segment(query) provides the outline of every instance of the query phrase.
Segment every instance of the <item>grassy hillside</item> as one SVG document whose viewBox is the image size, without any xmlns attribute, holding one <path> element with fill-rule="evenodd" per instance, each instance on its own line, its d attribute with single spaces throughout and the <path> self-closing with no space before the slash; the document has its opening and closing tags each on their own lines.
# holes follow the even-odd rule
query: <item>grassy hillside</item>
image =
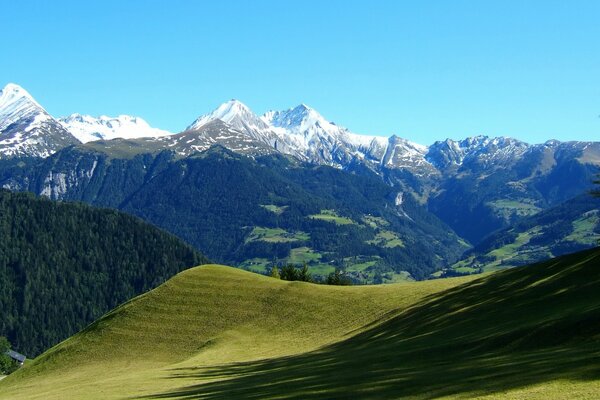
<svg viewBox="0 0 600 400">
<path fill-rule="evenodd" d="M 190 368 L 222 365 L 234 362 L 245 362 L 302 354 L 350 337 L 376 321 L 389 318 L 389 314 L 405 308 L 431 294 L 457 285 L 469 278 L 378 286 L 336 287 L 281 281 L 232 268 L 219 266 L 204 266 L 182 272 L 160 287 L 121 306 L 78 334 L 45 353 L 28 366 L 0 383 L 0 399 L 126 398 L 173 390 L 189 380 L 169 379 Z"/>
<path fill-rule="evenodd" d="M 494 233 L 486 238 L 482 242 L 466 253 L 464 259 L 454 264 L 449 272 L 468 273 L 483 271 L 489 271 L 528 264 L 548 259 L 554 257 L 594 247 L 600 239 L 600 199 L 584 194 L 554 207 L 523 219 L 511 227 Z"/>
<path fill-rule="evenodd" d="M 536 265 L 508 270 L 480 277 L 369 287 L 329 287 L 283 282 L 223 267 L 209 266 L 183 272 L 161 287 L 118 308 L 82 332 L 41 356 L 33 363 L 0 383 L 0 399 L 107 398 L 184 399 L 277 398 L 281 399 L 342 398 L 531 398 L 544 399 L 597 398 L 600 386 L 600 249 L 594 249 Z"/>
</svg>

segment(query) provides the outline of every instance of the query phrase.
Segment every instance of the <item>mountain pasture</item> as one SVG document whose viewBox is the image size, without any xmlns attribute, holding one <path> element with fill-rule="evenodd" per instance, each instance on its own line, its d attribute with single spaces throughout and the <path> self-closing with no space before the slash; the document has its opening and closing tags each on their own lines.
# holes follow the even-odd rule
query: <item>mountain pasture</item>
<svg viewBox="0 0 600 400">
<path fill-rule="evenodd" d="M 414 398 L 556 399 L 595 398 L 600 391 L 600 250 L 594 249 L 531 265 L 479 276 L 377 286 L 336 287 L 297 282 L 286 282 L 214 264 L 184 271 L 161 286 L 117 308 L 75 336 L 54 347 L 0 384 L 0 399 L 102 399 L 109 398 L 172 399 L 221 399 Z"/>
</svg>

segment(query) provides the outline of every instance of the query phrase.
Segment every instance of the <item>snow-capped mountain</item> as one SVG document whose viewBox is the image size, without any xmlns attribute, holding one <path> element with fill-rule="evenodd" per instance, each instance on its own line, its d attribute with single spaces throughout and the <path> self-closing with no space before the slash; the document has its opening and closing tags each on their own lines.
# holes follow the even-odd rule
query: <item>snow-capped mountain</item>
<svg viewBox="0 0 600 400">
<path fill-rule="evenodd" d="M 201 116 L 185 129 L 191 131 L 196 130 L 209 123 L 216 120 L 220 120 L 235 129 L 246 134 L 251 139 L 265 144 L 285 154 L 293 155 L 299 158 L 305 159 L 304 155 L 296 145 L 290 142 L 288 137 L 280 132 L 276 132 L 273 127 L 264 121 L 255 114 L 244 104 L 237 100 L 233 99 L 222 104 L 212 112 Z"/>
<path fill-rule="evenodd" d="M 304 104 L 282 111 L 270 111 L 259 117 L 248 107 L 236 99 L 222 104 L 213 111 L 196 119 L 186 130 L 191 132 L 218 120 L 233 128 L 239 134 L 245 135 L 243 148 L 245 154 L 252 154 L 252 145 L 256 146 L 255 154 L 265 154 L 263 145 L 267 145 L 279 152 L 290 155 L 309 162 L 343 168 L 358 164 L 363 165 L 378 173 L 389 175 L 386 171 L 402 171 L 401 179 L 405 180 L 407 172 L 416 178 L 439 179 L 439 175 L 451 175 L 467 170 L 475 173 L 513 166 L 526 155 L 538 151 L 536 146 L 508 137 L 497 137 L 477 136 L 458 141 L 447 139 L 426 147 L 394 135 L 390 137 L 361 135 L 329 121 L 314 109 Z M 233 150 L 231 134 L 222 141 L 218 135 L 212 135 L 210 140 Z M 571 143 L 562 146 L 555 154 L 571 149 L 577 152 L 585 151 Z M 588 150 L 586 158 L 598 163 L 594 145 Z M 398 183 L 396 179 L 388 179 L 391 184 Z M 553 149 L 548 157 L 555 157 Z"/>
<path fill-rule="evenodd" d="M 222 104 L 209 114 L 202 115 L 186 128 L 186 130 L 195 130 L 212 121 L 218 119 L 239 130 L 246 130 L 250 132 L 261 132 L 269 130 L 271 128 L 259 119 L 247 106 L 238 100 L 233 99 Z"/>
<path fill-rule="evenodd" d="M 220 120 L 240 131 L 245 133 L 253 139 L 269 145 L 281 153 L 292 155 L 306 161 L 334 166 L 342 168 L 348 163 L 355 159 L 364 160 L 374 163 L 379 163 L 385 155 L 388 139 L 384 137 L 368 136 L 355 134 L 346 129 L 328 121 L 315 110 L 303 104 L 285 111 L 270 111 L 259 117 L 255 114 L 244 104 L 236 100 L 232 100 L 221 105 L 211 113 L 201 116 L 189 126 L 186 130 L 194 130 L 214 120 Z"/>
<path fill-rule="evenodd" d="M 387 147 L 381 162 L 382 166 L 393 169 L 399 169 L 404 168 L 416 171 L 422 168 L 422 174 L 432 172 L 432 166 L 425 157 L 429 148 L 394 135 L 389 138 Z"/>
<path fill-rule="evenodd" d="M 501 137 L 491 138 L 487 136 L 479 135 L 481 136 L 470 137 L 460 141 L 455 141 L 451 139 L 436 142 L 430 146 L 426 155 L 427 160 L 441 170 L 451 169 L 452 170 L 462 166 L 473 168 L 491 168 L 502 167 L 515 162 L 521 158 L 531 147 L 529 144 L 509 137 Z"/>
<path fill-rule="evenodd" d="M 64 158 L 71 166 L 73 153 L 89 153 L 93 157 L 129 159 L 133 155 L 145 155 L 140 159 L 149 159 L 166 150 L 161 157 L 184 158 L 220 145 L 234 152 L 254 157 L 277 153 L 294 156 L 302 161 L 345 169 L 357 174 L 377 174 L 387 183 L 395 188 L 395 203 L 400 206 L 406 194 L 410 193 L 456 231 L 474 243 L 488 233 L 509 223 L 525 213 L 548 207 L 588 190 L 600 164 L 600 142 L 567 142 L 551 141 L 533 145 L 508 137 L 475 136 L 462 140 L 444 140 L 425 147 L 394 135 L 390 137 L 359 135 L 328 120 L 315 110 L 304 104 L 282 111 L 270 111 L 259 117 L 238 100 L 228 101 L 213 111 L 198 118 L 181 133 L 172 135 L 153 128 L 139 118 L 123 116 L 114 118 L 73 115 L 59 122 L 50 115 L 22 88 L 11 84 L 0 91 L 0 158 L 17 157 L 46 157 L 72 144 L 80 144 L 75 148 L 68 148 L 56 155 L 57 160 Z M 33 182 L 42 194 L 63 193 L 69 185 L 88 179 L 95 173 L 97 164 L 95 159 L 90 162 L 55 171 Z M 16 176 L 4 181 L 4 187 L 21 190 L 31 183 Z"/>
<path fill-rule="evenodd" d="M 304 104 L 282 111 L 271 111 L 259 116 L 238 100 L 231 100 L 222 104 L 213 111 L 198 118 L 180 134 L 173 135 L 169 132 L 152 127 L 141 118 L 122 115 L 115 117 L 94 117 L 76 114 L 57 120 L 50 115 L 22 88 L 10 83 L 0 93 L 0 157 L 30 156 L 47 157 L 67 145 L 105 140 L 93 146 L 115 151 L 119 146 L 125 146 L 129 152 L 172 150 L 182 157 L 216 144 L 247 155 L 262 155 L 274 151 L 293 156 L 301 160 L 346 169 L 362 165 L 386 177 L 392 185 L 399 181 L 393 171 L 401 171 L 400 180 L 406 180 L 407 173 L 420 180 L 469 172 L 475 173 L 513 166 L 526 157 L 546 157 L 545 165 L 552 165 L 560 157 L 568 159 L 577 158 L 589 163 L 600 164 L 599 143 L 564 143 L 550 141 L 542 145 L 531 145 L 509 137 L 490 138 L 486 136 L 477 136 L 458 141 L 449 139 L 437 142 L 428 147 L 420 145 L 394 135 L 390 137 L 360 135 L 329 121 L 314 109 Z M 125 140 L 133 140 L 137 150 L 127 145 Z M 127 139 L 111 143 L 114 138 Z"/>
<path fill-rule="evenodd" d="M 60 123 L 47 113 L 45 109 L 39 105 L 27 91 L 15 84 L 8 84 L 0 92 L 0 156 L 5 157 L 46 157 L 68 145 L 79 143 L 77 139 L 66 130 Z"/>
<path fill-rule="evenodd" d="M 38 124 L 51 118 L 39 104 L 33 99 L 29 93 L 19 86 L 14 84 L 7 84 L 0 93 L 0 131 L 4 131 L 8 126 L 20 120 L 25 119 L 34 120 Z"/>
<path fill-rule="evenodd" d="M 204 151 L 215 145 L 220 145 L 234 152 L 251 156 L 259 156 L 277 152 L 274 148 L 249 136 L 244 132 L 229 125 L 219 119 L 215 119 L 196 128 L 173 135 L 162 136 L 158 138 L 143 138 L 124 140 L 117 139 L 97 144 L 99 150 L 104 150 L 110 153 L 112 150 L 123 151 L 130 153 L 140 152 L 153 153 L 163 150 L 168 149 L 181 157 L 186 157 L 198 152 Z"/>
<path fill-rule="evenodd" d="M 307 159 L 315 162 L 337 166 L 341 166 L 354 158 L 369 159 L 379 162 L 383 156 L 388 139 L 384 137 L 370 136 L 356 134 L 327 120 L 315 110 L 304 103 L 296 107 L 283 111 L 270 111 L 261 116 L 262 120 L 271 126 L 273 130 L 283 137 L 287 137 L 291 145 L 300 149 Z"/>
<path fill-rule="evenodd" d="M 116 117 L 101 116 L 96 118 L 88 115 L 73 114 L 67 117 L 60 118 L 59 121 L 64 127 L 80 141 L 84 143 L 96 140 L 109 140 L 117 138 L 121 138 L 128 139 L 146 137 L 159 137 L 169 135 L 172 133 L 160 129 L 151 127 L 143 118 L 126 115 L 120 115 Z"/>
</svg>

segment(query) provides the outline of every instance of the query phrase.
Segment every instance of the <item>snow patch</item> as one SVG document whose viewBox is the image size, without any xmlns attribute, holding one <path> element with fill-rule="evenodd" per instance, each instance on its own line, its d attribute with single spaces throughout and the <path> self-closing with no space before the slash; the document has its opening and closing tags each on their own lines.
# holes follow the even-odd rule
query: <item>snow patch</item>
<svg viewBox="0 0 600 400">
<path fill-rule="evenodd" d="M 173 133 L 160 129 L 151 127 L 146 121 L 139 117 L 124 115 L 120 115 L 116 117 L 102 116 L 96 118 L 88 115 L 74 114 L 60 119 L 59 121 L 63 127 L 79 140 L 84 143 L 97 140 L 111 140 L 117 138 L 129 139 L 149 137 L 156 138 L 170 135 Z"/>
</svg>

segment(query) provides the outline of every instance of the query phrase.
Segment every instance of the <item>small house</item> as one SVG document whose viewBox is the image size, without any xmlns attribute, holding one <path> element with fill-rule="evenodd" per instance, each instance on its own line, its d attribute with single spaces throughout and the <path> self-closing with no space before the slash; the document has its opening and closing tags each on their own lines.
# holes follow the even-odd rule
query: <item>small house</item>
<svg viewBox="0 0 600 400">
<path fill-rule="evenodd" d="M 26 359 L 26 356 L 12 350 L 8 350 L 6 353 L 6 355 L 7 355 L 14 360 L 20 365 L 22 366 L 24 363 Z"/>
</svg>

